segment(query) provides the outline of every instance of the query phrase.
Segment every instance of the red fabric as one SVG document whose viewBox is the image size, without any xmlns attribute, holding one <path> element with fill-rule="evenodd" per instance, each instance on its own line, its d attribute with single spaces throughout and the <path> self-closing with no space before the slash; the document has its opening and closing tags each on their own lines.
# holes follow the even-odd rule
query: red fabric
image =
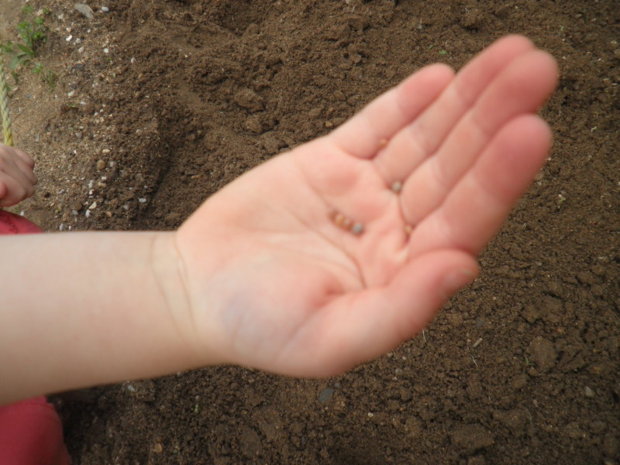
<svg viewBox="0 0 620 465">
<path fill-rule="evenodd" d="M 43 397 L 37 397 L 6 406 L 0 408 L 0 464 L 5 465 L 70 465 L 70 460 L 63 441 L 62 425 L 57 413 L 51 404 Z"/>
<path fill-rule="evenodd" d="M 41 232 L 41 229 L 23 217 L 4 211 L 0 209 L 0 234 L 19 234 L 36 233 Z"/>
<path fill-rule="evenodd" d="M 70 465 L 71 462 L 64 443 L 62 425 L 59 417 L 53 406 L 47 402 L 46 398 L 41 396 L 5 406 L 0 406 L 0 465 Z M 40 228 L 22 217 L 0 210 L 0 234 L 24 234 L 41 232 Z"/>
</svg>

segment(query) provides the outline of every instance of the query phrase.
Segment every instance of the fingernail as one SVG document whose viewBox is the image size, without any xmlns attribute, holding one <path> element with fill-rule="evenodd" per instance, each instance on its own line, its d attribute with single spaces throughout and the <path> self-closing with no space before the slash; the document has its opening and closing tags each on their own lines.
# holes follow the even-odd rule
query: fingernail
<svg viewBox="0 0 620 465">
<path fill-rule="evenodd" d="M 476 273 L 469 269 L 459 269 L 449 273 L 444 280 L 443 287 L 444 298 L 448 299 L 455 293 L 462 288 L 474 281 L 476 277 Z"/>
</svg>

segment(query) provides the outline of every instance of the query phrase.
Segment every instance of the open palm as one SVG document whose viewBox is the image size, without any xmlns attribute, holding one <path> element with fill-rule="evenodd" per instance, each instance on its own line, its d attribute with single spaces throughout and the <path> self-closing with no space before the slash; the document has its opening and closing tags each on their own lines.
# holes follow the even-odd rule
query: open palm
<svg viewBox="0 0 620 465">
<path fill-rule="evenodd" d="M 522 37 L 512 36 L 499 40 L 455 75 L 445 64 L 426 67 L 372 102 L 368 107 L 332 133 L 275 158 L 240 177 L 202 205 L 180 229 L 176 236 L 194 329 L 205 351 L 218 350 L 219 360 L 292 375 L 321 376 L 337 373 L 389 350 L 421 330 L 447 298 L 477 275 L 476 255 L 495 234 L 511 208 L 544 161 L 550 144 L 550 130 L 534 113 L 554 88 L 558 74 L 553 59 Z"/>
</svg>

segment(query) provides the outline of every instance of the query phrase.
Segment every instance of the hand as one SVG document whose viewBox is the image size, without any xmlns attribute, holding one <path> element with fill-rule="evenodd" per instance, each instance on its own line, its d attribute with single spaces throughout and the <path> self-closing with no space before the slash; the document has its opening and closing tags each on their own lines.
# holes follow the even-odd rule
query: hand
<svg viewBox="0 0 620 465">
<path fill-rule="evenodd" d="M 34 164 L 34 160 L 26 153 L 20 150 L 0 144 L 0 207 L 6 207 L 14 205 L 27 198 L 33 195 L 37 180 L 33 172 Z"/>
<path fill-rule="evenodd" d="M 334 132 L 275 158 L 239 178 L 203 204 L 175 235 L 195 338 L 204 350 L 218 353 L 222 361 L 298 376 L 330 376 L 390 350 L 422 329 L 450 295 L 476 277 L 476 256 L 501 226 L 513 204 L 524 191 L 547 156 L 551 138 L 547 125 L 534 113 L 556 86 L 557 72 L 555 61 L 523 37 L 512 36 L 499 40 L 465 66 L 456 76 L 445 64 L 426 67 L 380 97 Z"/>
</svg>

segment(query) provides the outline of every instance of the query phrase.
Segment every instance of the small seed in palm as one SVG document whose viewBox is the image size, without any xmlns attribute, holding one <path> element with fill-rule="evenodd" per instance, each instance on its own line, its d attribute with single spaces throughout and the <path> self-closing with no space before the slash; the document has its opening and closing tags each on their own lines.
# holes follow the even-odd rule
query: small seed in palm
<svg viewBox="0 0 620 465">
<path fill-rule="evenodd" d="M 354 235 L 360 235 L 363 233 L 364 229 L 364 225 L 361 223 L 354 223 L 350 230 Z"/>
<path fill-rule="evenodd" d="M 348 229 L 348 223 L 350 223 L 350 220 L 343 215 L 343 214 L 339 212 L 335 212 L 332 216 L 332 221 L 339 227 L 344 229 Z"/>
<path fill-rule="evenodd" d="M 333 212 L 330 216 L 333 223 L 341 229 L 348 231 L 355 235 L 359 235 L 363 232 L 364 228 L 363 224 L 358 222 L 354 222 L 343 214 L 339 212 Z"/>
</svg>

